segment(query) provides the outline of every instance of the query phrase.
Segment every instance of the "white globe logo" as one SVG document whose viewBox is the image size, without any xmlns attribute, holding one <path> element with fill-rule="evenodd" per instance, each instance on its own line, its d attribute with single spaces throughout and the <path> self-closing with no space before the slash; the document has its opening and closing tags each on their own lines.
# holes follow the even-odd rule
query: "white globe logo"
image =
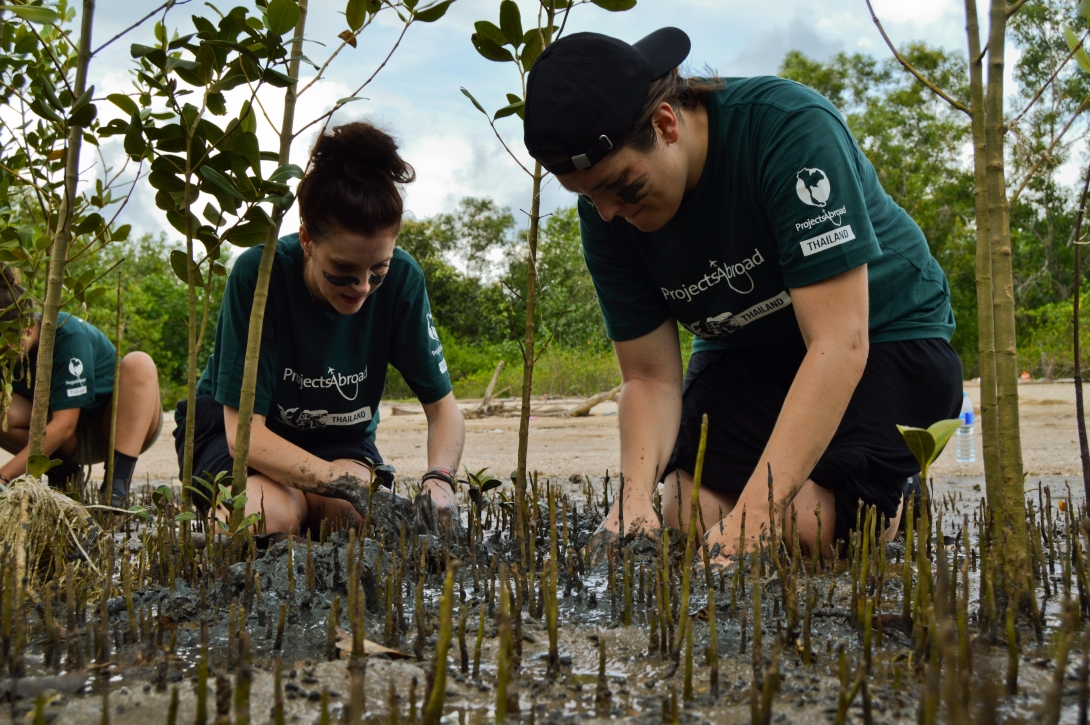
<svg viewBox="0 0 1090 725">
<path fill-rule="evenodd" d="M 831 184 L 825 172 L 817 168 L 804 168 L 797 172 L 796 192 L 800 200 L 809 205 L 823 208 L 831 195 Z"/>
<path fill-rule="evenodd" d="M 71 374 L 76 377 L 80 377 L 83 371 L 83 362 L 78 358 L 71 358 L 68 367 Z"/>
</svg>

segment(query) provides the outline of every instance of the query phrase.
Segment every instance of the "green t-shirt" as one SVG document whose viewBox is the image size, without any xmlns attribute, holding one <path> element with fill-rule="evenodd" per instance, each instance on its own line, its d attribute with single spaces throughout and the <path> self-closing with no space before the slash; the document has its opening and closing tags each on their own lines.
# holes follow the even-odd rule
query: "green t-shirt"
<svg viewBox="0 0 1090 725">
<path fill-rule="evenodd" d="M 706 96 L 709 132 L 708 155 L 699 184 L 687 195 L 675 217 L 659 231 L 645 234 L 619 217 L 606 224 L 586 199 L 579 202 L 583 248 L 611 339 L 624 342 L 652 332 L 672 315 L 696 336 L 693 352 L 726 348 L 771 349 L 803 345 L 788 289 L 808 285 L 864 264 L 868 264 L 871 342 L 951 337 L 955 327 L 946 277 L 931 253 L 921 229 L 882 189 L 872 165 L 861 151 L 836 108 L 820 94 L 796 82 L 773 77 L 726 79 L 726 89 Z"/>
<path fill-rule="evenodd" d="M 112 399 L 116 361 L 116 350 L 105 334 L 89 323 L 61 311 L 58 316 L 54 347 L 49 410 L 54 411 L 77 408 L 90 412 L 99 410 Z M 32 374 L 37 368 L 38 347 L 31 351 L 27 365 L 18 362 L 13 371 L 13 392 L 33 401 L 33 375 L 25 374 L 28 367 Z"/>
<path fill-rule="evenodd" d="M 452 390 L 441 344 L 433 322 L 422 271 L 410 254 L 396 248 L 386 278 L 354 315 L 344 315 L 321 308 L 313 300 L 302 277 L 303 253 L 296 233 L 278 240 L 265 313 L 254 412 L 266 416 L 267 428 L 297 445 L 330 440 L 357 440 L 373 434 L 379 421 L 378 407 L 385 385 L 388 362 L 394 366 L 424 404 L 438 401 Z M 213 394 L 218 404 L 239 407 L 250 315 L 262 249 L 256 246 L 242 254 L 233 266 L 223 296 L 213 352 L 198 384 L 198 394 Z"/>
</svg>

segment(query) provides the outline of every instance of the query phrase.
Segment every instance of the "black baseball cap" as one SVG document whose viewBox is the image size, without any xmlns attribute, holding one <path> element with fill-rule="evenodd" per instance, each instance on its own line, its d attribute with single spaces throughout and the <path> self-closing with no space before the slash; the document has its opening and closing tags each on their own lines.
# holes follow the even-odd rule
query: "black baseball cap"
<svg viewBox="0 0 1090 725">
<path fill-rule="evenodd" d="M 529 153 L 536 158 L 545 153 L 563 155 L 566 160 L 545 165 L 546 170 L 558 175 L 589 168 L 606 156 L 632 129 L 643 106 L 651 83 L 679 66 L 687 56 L 691 47 L 690 39 L 682 30 L 666 26 L 631 45 L 621 40 L 597 33 L 583 32 L 565 36 L 548 46 L 535 61 L 529 75 L 524 116 L 524 141 Z"/>
</svg>

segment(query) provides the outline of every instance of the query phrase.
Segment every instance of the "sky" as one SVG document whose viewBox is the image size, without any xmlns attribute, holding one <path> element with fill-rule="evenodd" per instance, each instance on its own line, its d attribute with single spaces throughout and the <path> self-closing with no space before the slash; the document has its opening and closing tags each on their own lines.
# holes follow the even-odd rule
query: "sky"
<svg viewBox="0 0 1090 725">
<path fill-rule="evenodd" d="M 406 188 L 406 207 L 417 219 L 452 210 L 464 196 L 490 197 L 525 223 L 531 195 L 531 179 L 502 148 L 485 119 L 458 89 L 465 86 L 491 112 L 507 104 L 504 93 L 522 91 L 514 64 L 490 62 L 478 55 L 470 42 L 474 21 L 486 19 L 498 24 L 498 0 L 456 0 L 444 18 L 433 24 L 414 23 L 388 63 L 361 95 L 367 98 L 347 105 L 332 121 L 370 120 L 400 139 L 404 156 L 417 170 L 417 180 Z M 694 73 L 709 67 L 723 76 L 774 75 L 787 51 L 795 49 L 821 61 L 838 52 L 862 52 L 886 59 L 890 54 L 872 22 L 864 0 L 640 0 L 633 10 L 614 14 L 589 4 L 575 7 L 565 32 L 596 31 L 633 42 L 659 27 L 676 26 L 688 33 L 693 43 L 688 65 Z M 349 96 L 373 73 L 400 34 L 401 23 L 388 11 L 361 35 L 358 49 L 345 48 L 330 64 L 324 76 L 300 97 L 296 127 L 329 110 L 338 99 Z M 895 45 L 918 40 L 960 52 L 965 44 L 962 0 L 872 0 L 875 10 Z M 151 20 L 95 55 L 90 74 L 98 96 L 131 90 L 129 44 L 153 42 Z M 339 44 L 336 34 L 345 29 L 344 0 L 311 0 L 304 53 L 320 65 Z M 93 34 L 96 48 L 156 7 L 162 0 L 99 0 Z M 165 231 L 171 238 L 177 235 L 154 204 L 151 187 L 139 183 L 118 221 L 132 224 L 136 233 Z M 168 14 L 167 29 L 191 32 L 190 14 L 215 15 L 201 0 L 191 0 Z M 520 119 L 511 116 L 496 123 L 511 150 L 526 163 Z M 574 204 L 574 197 L 552 181 L 542 192 L 543 213 Z M 292 161 L 303 166 L 318 126 L 303 133 L 293 145 Z M 119 136 L 102 144 L 103 156 L 116 170 L 124 160 Z M 271 118 L 280 119 L 283 92 L 268 93 L 265 109 Z M 536 15 L 537 0 L 518 0 L 525 28 Z M 264 122 L 258 132 L 262 148 L 276 149 L 275 135 Z M 119 114 L 108 101 L 98 104 L 102 121 Z M 298 216 L 292 211 L 281 228 L 286 233 L 297 229 Z M 303 85 L 315 77 L 312 68 L 300 74 Z M 82 181 L 92 181 L 94 170 L 88 166 Z"/>
</svg>

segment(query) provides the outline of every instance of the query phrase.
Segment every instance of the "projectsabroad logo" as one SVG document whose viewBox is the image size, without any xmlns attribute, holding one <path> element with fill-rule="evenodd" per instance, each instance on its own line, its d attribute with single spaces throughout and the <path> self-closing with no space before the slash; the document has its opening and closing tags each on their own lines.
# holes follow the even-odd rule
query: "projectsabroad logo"
<svg viewBox="0 0 1090 725">
<path fill-rule="evenodd" d="M 755 284 L 749 272 L 765 262 L 759 250 L 754 247 L 754 255 L 739 262 L 731 264 L 723 264 L 715 260 L 709 260 L 709 265 L 714 270 L 703 276 L 698 282 L 683 286 L 675 290 L 660 288 L 666 299 L 689 302 L 698 295 L 725 280 L 732 290 L 740 294 L 748 294 L 754 290 Z"/>
</svg>

